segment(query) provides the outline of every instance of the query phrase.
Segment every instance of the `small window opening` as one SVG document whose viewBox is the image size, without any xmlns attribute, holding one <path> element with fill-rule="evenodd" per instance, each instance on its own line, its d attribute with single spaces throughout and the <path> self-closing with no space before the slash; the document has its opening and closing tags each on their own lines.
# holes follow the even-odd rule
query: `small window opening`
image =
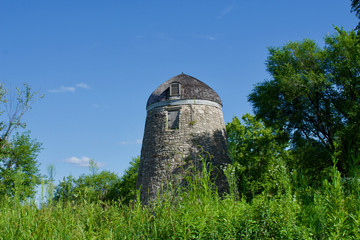
<svg viewBox="0 0 360 240">
<path fill-rule="evenodd" d="M 170 97 L 175 96 L 180 96 L 180 84 L 178 83 L 172 83 L 170 86 Z"/>
<path fill-rule="evenodd" d="M 167 125 L 168 129 L 172 130 L 179 129 L 179 117 L 180 111 L 178 110 L 170 110 L 172 111 L 168 111 L 168 123 Z"/>
</svg>

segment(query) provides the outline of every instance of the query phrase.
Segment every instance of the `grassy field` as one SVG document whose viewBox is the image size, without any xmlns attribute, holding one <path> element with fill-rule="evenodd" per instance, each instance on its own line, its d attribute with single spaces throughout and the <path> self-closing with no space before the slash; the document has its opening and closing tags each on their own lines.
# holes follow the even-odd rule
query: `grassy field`
<svg viewBox="0 0 360 240">
<path fill-rule="evenodd" d="M 148 206 L 143 206 L 137 201 L 129 205 L 125 205 L 118 202 L 107 203 L 101 202 L 53 202 L 49 200 L 39 208 L 32 200 L 25 202 L 6 197 L 1 200 L 0 215 L 0 239 L 152 239 L 360 239 L 360 211 L 359 182 L 341 179 L 339 172 L 334 167 L 330 180 L 324 180 L 322 187 L 316 190 L 302 184 L 280 195 L 272 196 L 266 193 L 255 196 L 250 202 L 238 198 L 231 193 L 226 196 L 219 197 L 208 177 L 207 173 L 200 179 L 190 182 L 190 187 L 185 192 L 177 188 L 178 193 L 176 197 L 169 191 L 161 199 Z"/>
</svg>

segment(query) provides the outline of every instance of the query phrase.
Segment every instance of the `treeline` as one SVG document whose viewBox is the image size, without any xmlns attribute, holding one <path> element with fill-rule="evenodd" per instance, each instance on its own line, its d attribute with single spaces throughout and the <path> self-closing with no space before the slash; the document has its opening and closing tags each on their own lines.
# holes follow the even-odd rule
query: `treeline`
<svg viewBox="0 0 360 240">
<path fill-rule="evenodd" d="M 137 178 L 140 161 L 140 157 L 135 157 L 130 163 L 130 167 L 126 169 L 122 177 L 120 177 L 116 174 L 109 171 L 105 171 L 97 172 L 99 171 L 94 160 L 90 160 L 90 174 L 86 175 L 84 174 L 77 178 L 70 176 L 66 177 L 55 187 L 50 199 L 47 201 L 75 202 L 82 202 L 85 200 L 88 202 L 95 202 L 99 201 L 111 203 L 112 202 L 119 201 L 125 204 L 128 204 L 134 200 L 135 196 Z"/>
</svg>

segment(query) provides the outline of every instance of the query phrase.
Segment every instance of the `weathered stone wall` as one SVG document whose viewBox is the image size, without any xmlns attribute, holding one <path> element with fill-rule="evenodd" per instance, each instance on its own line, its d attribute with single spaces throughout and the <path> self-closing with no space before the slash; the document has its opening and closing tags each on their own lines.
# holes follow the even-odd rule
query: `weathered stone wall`
<svg viewBox="0 0 360 240">
<path fill-rule="evenodd" d="M 226 145 L 226 136 L 222 110 L 218 107 L 206 105 L 189 104 L 185 105 L 157 107 L 148 111 L 146 120 L 145 129 L 141 154 L 141 159 L 137 184 L 138 189 L 141 185 L 140 194 L 141 201 L 144 203 L 154 200 L 164 184 L 171 179 L 174 184 L 181 184 L 183 179 L 184 173 L 189 166 L 193 163 L 201 148 L 197 147 L 199 145 L 206 151 L 212 155 L 211 161 L 215 170 L 213 174 L 216 175 L 216 182 L 219 192 L 223 192 L 227 190 L 227 185 L 225 177 L 221 170 L 222 166 L 230 162 L 227 152 Z M 168 128 L 168 111 L 171 111 L 180 109 L 178 129 L 173 130 Z"/>
</svg>

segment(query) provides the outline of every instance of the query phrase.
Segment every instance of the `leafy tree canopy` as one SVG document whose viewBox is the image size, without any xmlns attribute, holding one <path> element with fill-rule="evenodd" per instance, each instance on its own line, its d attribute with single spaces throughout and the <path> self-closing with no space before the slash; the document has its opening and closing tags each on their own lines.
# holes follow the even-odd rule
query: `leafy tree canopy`
<svg viewBox="0 0 360 240">
<path fill-rule="evenodd" d="M 140 158 L 139 156 L 135 158 L 132 158 L 132 162 L 131 160 L 130 165 L 125 171 L 120 181 L 116 182 L 113 188 L 109 191 L 108 196 L 109 199 L 120 199 L 122 202 L 127 204 L 135 199 L 136 185 L 138 175 L 138 171 L 140 164 Z"/>
<path fill-rule="evenodd" d="M 310 40 L 305 40 L 301 42 L 291 42 L 282 47 L 269 48 L 269 56 L 267 60 L 267 69 L 273 79 L 258 84 L 249 96 L 249 100 L 252 104 L 256 116 L 264 121 L 267 126 L 284 130 L 291 140 L 292 148 L 302 151 L 304 146 L 312 153 L 317 152 L 319 159 L 312 159 L 322 168 L 332 165 L 332 155 L 338 145 L 341 152 L 341 159 L 338 163 L 339 170 L 343 173 L 347 173 L 350 159 L 356 159 L 355 153 L 359 154 L 360 134 L 360 46 L 355 31 L 346 32 L 336 27 L 336 34 L 325 37 L 325 47 L 321 48 L 314 42 Z"/>
<path fill-rule="evenodd" d="M 54 200 L 59 201 L 59 200 L 66 201 L 82 201 L 84 200 L 93 202 L 100 200 L 105 201 L 108 191 L 114 186 L 115 182 L 119 180 L 119 177 L 114 173 L 107 171 L 102 171 L 99 173 L 86 175 L 84 174 L 77 179 L 71 176 L 66 177 L 55 187 Z"/>
<path fill-rule="evenodd" d="M 354 12 L 357 18 L 360 19 L 360 0 L 352 0 L 351 3 L 351 12 Z M 357 24 L 357 29 L 360 30 L 359 27 L 360 29 L 360 21 L 358 25 Z"/>
<path fill-rule="evenodd" d="M 17 133 L 13 134 L 14 130 L 21 128 L 25 128 L 26 124 L 22 120 L 23 115 L 30 109 L 37 96 L 37 93 L 32 91 L 30 87 L 26 83 L 22 89 L 18 88 L 15 98 L 10 98 L 7 90 L 2 83 L 0 86 L 0 169 L 0 196 L 4 194 L 12 196 L 16 190 L 21 189 L 19 197 L 22 199 L 34 196 L 35 192 L 35 186 L 40 183 L 40 175 L 36 158 L 41 149 L 41 144 L 35 140 L 30 139 L 29 132 Z"/>
<path fill-rule="evenodd" d="M 285 164 L 291 160 L 291 156 L 287 150 L 288 144 L 284 141 L 282 132 L 266 126 L 260 121 L 249 114 L 245 114 L 241 121 L 236 117 L 229 123 L 226 126 L 228 137 L 229 152 L 232 159 L 238 181 L 238 188 L 240 194 L 249 200 L 256 195 L 265 192 L 271 195 L 282 193 L 288 190 L 289 184 L 288 174 Z"/>
<path fill-rule="evenodd" d="M 138 157 L 132 160 L 129 167 L 121 178 L 116 174 L 108 171 L 103 171 L 99 172 L 94 161 L 91 161 L 89 166 L 90 174 L 87 175 L 83 174 L 77 179 L 71 176 L 66 177 L 55 187 L 54 200 L 57 201 L 61 200 L 64 201 L 73 201 L 77 202 L 85 200 L 87 201 L 94 202 L 99 200 L 108 202 L 117 200 L 121 200 L 122 202 L 127 203 L 134 199 L 136 186 L 137 175 L 140 158 Z"/>
</svg>

